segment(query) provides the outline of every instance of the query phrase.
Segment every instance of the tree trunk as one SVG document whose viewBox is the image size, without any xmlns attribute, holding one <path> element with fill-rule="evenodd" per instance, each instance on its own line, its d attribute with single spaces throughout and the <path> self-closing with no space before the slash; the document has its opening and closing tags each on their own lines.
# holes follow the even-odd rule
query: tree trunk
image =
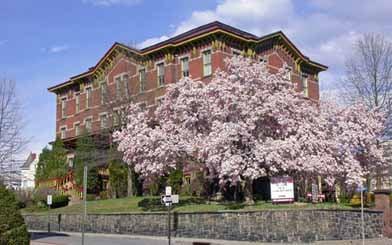
<svg viewBox="0 0 392 245">
<path fill-rule="evenodd" d="M 130 197 L 134 196 L 135 195 L 134 184 L 134 172 L 132 167 L 131 166 L 127 166 L 128 173 L 127 176 L 127 196 Z"/>
<path fill-rule="evenodd" d="M 337 203 L 340 203 L 341 202 L 340 198 L 341 194 L 340 182 L 337 181 L 335 185 L 335 199 Z"/>
<path fill-rule="evenodd" d="M 244 188 L 244 192 L 245 202 L 248 204 L 254 204 L 253 193 L 253 180 L 249 179 L 246 179 L 245 182 Z"/>
</svg>

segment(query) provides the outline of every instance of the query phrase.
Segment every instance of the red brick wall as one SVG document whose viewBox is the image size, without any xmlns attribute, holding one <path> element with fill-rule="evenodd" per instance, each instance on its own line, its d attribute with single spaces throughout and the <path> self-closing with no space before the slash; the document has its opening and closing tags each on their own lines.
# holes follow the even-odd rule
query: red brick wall
<svg viewBox="0 0 392 245">
<path fill-rule="evenodd" d="M 89 117 L 92 117 L 93 123 L 93 131 L 98 131 L 100 128 L 99 114 L 103 112 L 105 108 L 101 107 L 101 93 L 99 84 L 87 84 L 80 92 L 80 112 L 76 114 L 75 107 L 75 91 L 69 91 L 65 94 L 58 95 L 57 105 L 56 126 L 57 137 L 60 135 L 60 127 L 67 126 L 66 138 L 75 136 L 74 123 L 79 121 L 81 129 L 84 127 L 84 120 Z M 124 58 L 119 59 L 110 72 L 106 76 L 108 83 L 108 90 L 110 94 L 114 96 L 116 89 L 114 79 L 118 74 L 129 74 L 129 81 L 128 86 L 130 90 L 132 98 L 137 102 L 146 102 L 148 106 L 153 107 L 156 103 L 156 98 L 164 95 L 165 87 L 158 88 L 156 64 L 164 60 L 163 57 L 153 61 L 152 65 L 146 67 L 146 88 L 144 92 L 140 94 L 139 73 L 139 67 L 136 63 Z M 181 70 L 180 57 L 189 56 L 189 66 L 190 76 L 194 79 L 201 79 L 206 82 L 210 81 L 211 77 L 203 78 L 202 51 L 211 48 L 208 46 L 201 46 L 196 51 L 196 55 L 190 50 L 176 54 L 174 61 L 168 64 L 165 61 L 165 84 L 175 82 L 181 78 Z M 263 57 L 268 59 L 268 65 L 270 72 L 276 72 L 286 64 L 292 67 L 292 81 L 297 84 L 298 90 L 301 90 L 301 74 L 296 71 L 293 59 L 282 50 L 278 48 L 274 49 L 270 49 L 258 54 L 257 57 Z M 223 50 L 218 50 L 212 51 L 212 72 L 225 67 L 225 58 L 232 55 L 231 47 L 227 47 Z M 309 97 L 314 100 L 319 100 L 319 90 L 318 81 L 316 81 L 314 74 L 310 74 L 308 79 Z M 92 89 L 93 102 L 91 108 L 85 109 L 86 101 L 86 97 L 85 88 L 90 85 Z M 67 95 L 67 119 L 61 118 L 61 98 Z"/>
</svg>

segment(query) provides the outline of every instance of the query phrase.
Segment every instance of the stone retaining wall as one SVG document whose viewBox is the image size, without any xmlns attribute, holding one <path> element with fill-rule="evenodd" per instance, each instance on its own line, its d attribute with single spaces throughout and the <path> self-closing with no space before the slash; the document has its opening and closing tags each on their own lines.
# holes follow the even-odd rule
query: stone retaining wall
<svg viewBox="0 0 392 245">
<path fill-rule="evenodd" d="M 271 211 L 239 212 L 215 212 L 193 213 L 173 213 L 172 218 L 172 235 L 179 237 L 191 237 L 215 239 L 240 240 L 270 242 L 306 242 L 318 240 L 355 239 L 361 239 L 361 212 L 356 210 L 275 210 Z M 162 236 L 167 236 L 167 213 L 125 213 L 123 214 L 88 214 L 86 225 L 86 232 Z M 64 214 L 62 215 L 51 215 L 50 220 L 51 230 L 58 231 L 81 232 L 82 216 L 78 214 Z M 368 238 L 377 238 L 382 236 L 383 224 L 383 213 L 379 211 L 372 211 L 368 210 L 364 212 L 366 236 Z M 48 224 L 48 217 L 44 215 L 25 215 L 24 218 L 30 230 L 47 230 Z"/>
</svg>

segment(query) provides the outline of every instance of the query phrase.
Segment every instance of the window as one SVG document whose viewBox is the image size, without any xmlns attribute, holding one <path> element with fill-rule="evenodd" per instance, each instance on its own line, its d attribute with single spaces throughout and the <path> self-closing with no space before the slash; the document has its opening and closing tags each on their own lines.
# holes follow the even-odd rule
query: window
<svg viewBox="0 0 392 245">
<path fill-rule="evenodd" d="M 87 87 L 86 90 L 86 108 L 90 108 L 92 105 L 92 89 L 91 87 Z"/>
<path fill-rule="evenodd" d="M 92 119 L 90 118 L 88 119 L 86 119 L 85 122 L 85 128 L 88 133 L 92 132 Z"/>
<path fill-rule="evenodd" d="M 101 104 L 103 104 L 101 105 L 106 104 L 104 103 L 108 101 L 107 90 L 107 84 L 106 82 L 102 82 L 101 85 Z"/>
<path fill-rule="evenodd" d="M 189 75 L 189 58 L 187 57 L 185 57 L 180 60 L 181 61 L 181 65 L 182 77 L 188 77 Z"/>
<path fill-rule="evenodd" d="M 309 96 L 308 91 L 308 75 L 306 74 L 302 74 L 302 87 L 304 96 L 308 97 Z"/>
<path fill-rule="evenodd" d="M 164 86 L 165 82 L 164 71 L 164 63 L 160 63 L 158 64 L 157 65 L 157 69 L 158 83 L 158 87 Z"/>
<path fill-rule="evenodd" d="M 114 126 L 118 126 L 120 121 L 120 111 L 118 110 L 114 110 L 113 115 L 113 124 Z"/>
<path fill-rule="evenodd" d="M 285 77 L 287 80 L 291 80 L 291 75 L 292 71 L 291 67 L 287 66 L 285 68 Z"/>
<path fill-rule="evenodd" d="M 145 68 L 141 69 L 139 71 L 139 76 L 140 88 L 140 92 L 141 92 L 145 91 L 146 87 L 146 72 Z"/>
<path fill-rule="evenodd" d="M 108 125 L 107 114 L 104 114 L 100 115 L 100 123 L 101 129 L 109 128 L 108 127 Z"/>
<path fill-rule="evenodd" d="M 121 98 L 121 78 L 120 76 L 116 78 L 115 78 L 116 94 L 116 98 L 119 99 Z"/>
<path fill-rule="evenodd" d="M 65 97 L 61 99 L 61 112 L 62 118 L 66 118 L 66 97 Z"/>
<path fill-rule="evenodd" d="M 80 134 L 80 123 L 76 123 L 74 127 L 75 129 L 75 136 L 79 136 Z"/>
<path fill-rule="evenodd" d="M 128 86 L 129 82 L 128 84 L 129 80 L 129 76 L 127 75 L 123 75 L 122 77 L 123 85 L 125 96 L 127 99 L 129 96 L 131 91 L 129 89 L 129 84 Z"/>
<path fill-rule="evenodd" d="M 80 95 L 81 94 L 77 93 L 75 95 L 75 107 L 76 113 L 80 112 Z"/>
<path fill-rule="evenodd" d="M 211 51 L 209 50 L 203 52 L 203 76 L 210 76 L 212 74 L 211 61 Z"/>
<path fill-rule="evenodd" d="M 61 139 L 65 139 L 66 137 L 66 127 L 62 127 L 61 130 L 61 136 L 60 134 Z"/>
</svg>

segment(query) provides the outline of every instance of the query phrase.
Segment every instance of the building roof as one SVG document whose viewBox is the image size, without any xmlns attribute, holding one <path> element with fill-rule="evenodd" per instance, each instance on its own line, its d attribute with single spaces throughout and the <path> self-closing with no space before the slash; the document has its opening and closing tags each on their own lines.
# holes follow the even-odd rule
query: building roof
<svg viewBox="0 0 392 245">
<path fill-rule="evenodd" d="M 323 71 L 329 68 L 327 66 L 311 60 L 300 51 L 287 37 L 281 30 L 264 36 L 259 37 L 250 33 L 241 30 L 218 21 L 212 22 L 195 28 L 166 40 L 141 49 L 136 49 L 121 43 L 115 42 L 98 62 L 95 66 L 91 67 L 86 71 L 70 78 L 69 80 L 48 88 L 49 92 L 54 92 L 66 86 L 73 84 L 77 79 L 89 76 L 94 73 L 102 62 L 117 48 L 121 48 L 140 56 L 146 55 L 167 47 L 175 47 L 183 44 L 191 39 L 210 35 L 218 32 L 233 36 L 237 38 L 248 42 L 259 43 L 275 38 L 279 38 L 302 60 L 322 71 Z"/>
<path fill-rule="evenodd" d="M 27 159 L 20 168 L 23 169 L 28 169 L 33 162 L 34 162 L 36 158 L 36 154 L 34 153 L 30 153 Z"/>
</svg>

